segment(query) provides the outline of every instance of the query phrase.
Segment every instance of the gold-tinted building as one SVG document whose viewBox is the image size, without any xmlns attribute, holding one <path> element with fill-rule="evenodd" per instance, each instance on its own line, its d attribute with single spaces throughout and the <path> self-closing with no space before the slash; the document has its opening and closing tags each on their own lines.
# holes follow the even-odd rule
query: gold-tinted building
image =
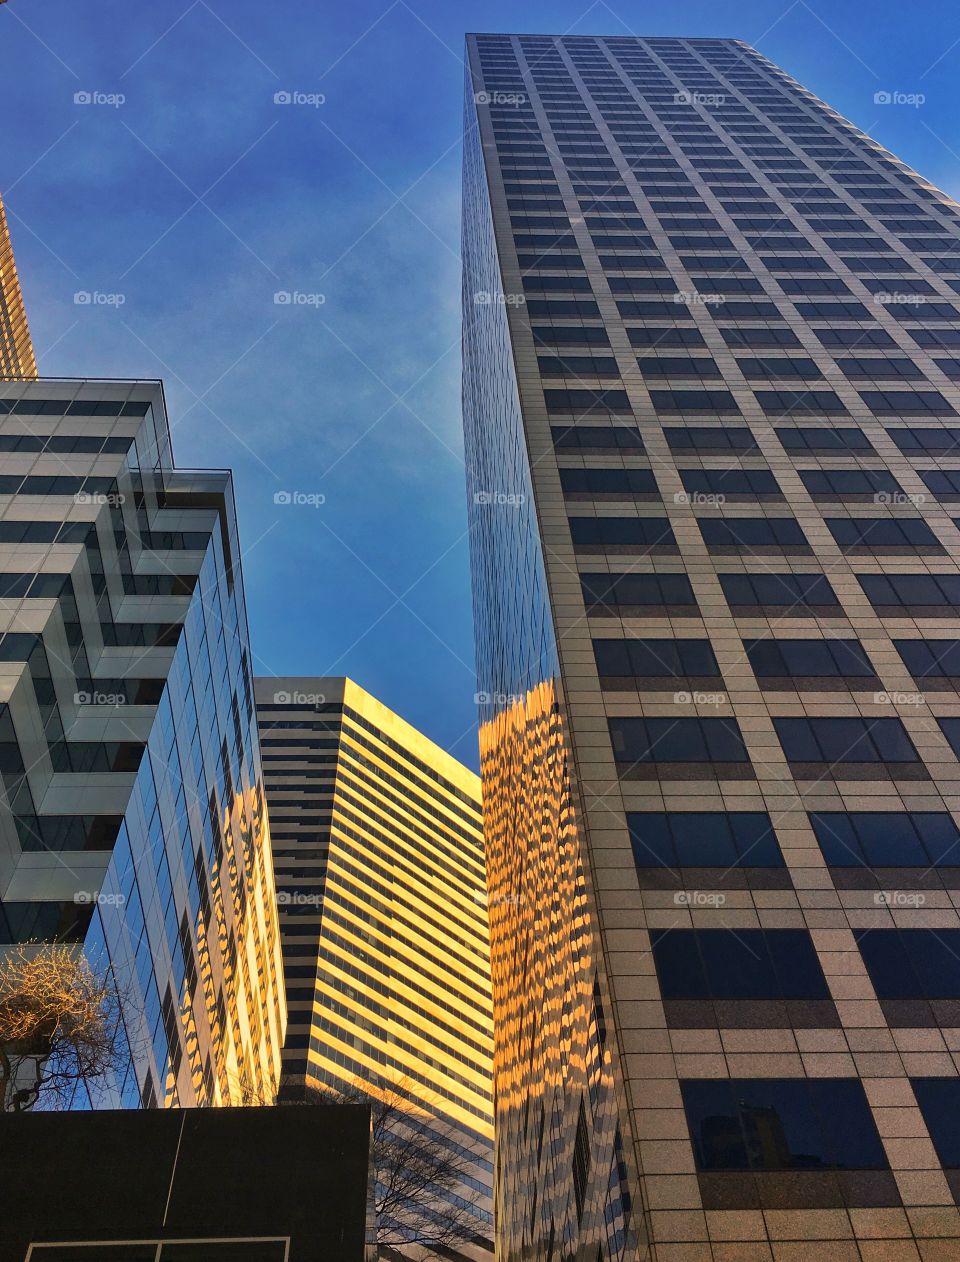
<svg viewBox="0 0 960 1262">
<path fill-rule="evenodd" d="M 4 207 L 0 200 L 0 377 L 27 378 L 37 377 L 37 369 L 25 311 Z"/>
<path fill-rule="evenodd" d="M 448 1189 L 449 1212 L 467 1219 L 474 1240 L 457 1246 L 450 1256 L 482 1260 L 492 1253 L 492 1032 L 489 937 L 479 778 L 348 678 L 260 678 L 254 684 L 279 904 L 288 1011 L 283 1073 L 285 1087 L 294 1094 L 300 1085 L 395 1098 L 399 1092 L 422 1125 L 437 1126 L 438 1144 L 459 1146 L 464 1186 Z M 421 1253 L 386 1251 L 381 1256 L 420 1257 Z"/>
</svg>

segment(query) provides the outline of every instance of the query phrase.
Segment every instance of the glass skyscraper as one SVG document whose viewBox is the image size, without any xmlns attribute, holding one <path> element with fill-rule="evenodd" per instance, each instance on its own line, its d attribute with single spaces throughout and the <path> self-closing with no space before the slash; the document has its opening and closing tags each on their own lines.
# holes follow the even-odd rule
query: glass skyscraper
<svg viewBox="0 0 960 1262">
<path fill-rule="evenodd" d="M 77 945 L 98 971 L 111 970 L 119 990 L 126 1043 L 114 1075 L 79 1085 L 73 1107 L 240 1104 L 273 1098 L 279 1078 L 285 1012 L 278 918 L 260 764 L 237 528 L 230 473 L 175 469 L 160 382 L 37 381 L 0 384 L 0 944 L 58 941 Z"/>
<path fill-rule="evenodd" d="M 0 377 L 33 378 L 37 375 L 36 364 L 20 287 L 4 206 L 0 199 Z"/>
<path fill-rule="evenodd" d="M 289 1017 L 283 1056 L 283 1095 L 298 1096 L 305 1087 L 388 1101 L 391 1128 L 401 1128 L 406 1115 L 414 1118 L 416 1143 L 424 1142 L 433 1154 L 449 1153 L 451 1179 L 440 1189 L 425 1187 L 417 1200 L 427 1211 L 457 1222 L 457 1242 L 448 1241 L 442 1256 L 467 1262 L 488 1262 L 493 1253 L 492 1190 L 493 1123 L 490 955 L 479 778 L 349 678 L 338 677 L 257 678 L 254 685 L 276 880 Z M 398 1248 L 400 1231 L 383 1223 L 382 1259 L 435 1256 L 420 1243 Z"/>
<path fill-rule="evenodd" d="M 503 1261 L 791 1262 L 814 1251 L 839 1262 L 960 1258 L 960 914 L 960 639 L 960 232 L 960 208 L 749 46 L 736 40 L 468 35 L 464 176 L 464 396 L 495 1017 L 496 1202 Z"/>
</svg>

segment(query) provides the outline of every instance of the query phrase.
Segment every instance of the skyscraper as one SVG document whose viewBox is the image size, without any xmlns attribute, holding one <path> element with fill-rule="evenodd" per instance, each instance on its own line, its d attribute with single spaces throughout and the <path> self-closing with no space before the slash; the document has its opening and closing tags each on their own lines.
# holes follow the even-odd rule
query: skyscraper
<svg viewBox="0 0 960 1262">
<path fill-rule="evenodd" d="M 4 206 L 0 199 L 0 377 L 33 378 L 37 375 L 36 364 L 21 292 Z"/>
<path fill-rule="evenodd" d="M 469 35 L 464 184 L 464 397 L 492 939 L 498 1155 L 495 1185 L 503 1259 L 791 1260 L 815 1248 L 831 1259 L 954 1259 L 960 1250 L 960 1085 L 956 1058 L 960 1003 L 960 692 L 960 517 L 959 208 L 939 191 L 748 46 L 736 40 Z"/>
<path fill-rule="evenodd" d="M 418 1118 L 419 1138 L 435 1152 L 450 1150 L 465 1180 L 439 1198 L 438 1213 L 458 1219 L 477 1240 L 449 1253 L 463 1259 L 489 1259 L 492 1249 L 492 1046 L 489 943 L 479 778 L 348 678 L 257 678 L 254 683 L 277 887 L 289 1020 L 283 1056 L 284 1089 L 294 1095 L 303 1085 L 351 1094 L 358 1089 Z M 386 1247 L 382 1257 L 421 1257 L 422 1248 L 409 1253 Z M 429 1187 L 420 1202 L 432 1207 Z"/>
<path fill-rule="evenodd" d="M 227 1104 L 269 1098 L 277 1087 L 285 1019 L 278 921 L 260 769 L 239 546 L 230 473 L 174 469 L 162 389 L 158 382 L 37 381 L 0 384 L 0 750 L 0 945 L 58 940 L 82 947 L 96 970 L 111 970 L 118 986 L 127 1048 L 109 1079 L 80 1084 L 75 1107 Z"/>
</svg>

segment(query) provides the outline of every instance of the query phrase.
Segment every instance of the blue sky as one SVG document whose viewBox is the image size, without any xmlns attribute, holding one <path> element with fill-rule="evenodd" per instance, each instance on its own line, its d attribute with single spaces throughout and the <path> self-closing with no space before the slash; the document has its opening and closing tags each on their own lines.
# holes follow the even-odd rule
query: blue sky
<svg viewBox="0 0 960 1262">
<path fill-rule="evenodd" d="M 228 466 L 235 472 L 256 673 L 348 673 L 461 759 L 476 765 L 471 609 L 459 401 L 459 195 L 463 32 L 469 30 L 734 36 L 748 41 L 951 194 L 960 196 L 960 7 L 951 2 L 724 0 L 669 5 L 368 0 L 338 6 L 282 0 L 174 0 L 157 7 L 110 0 L 12 0 L 0 8 L 4 71 L 0 84 L 0 177 L 42 374 L 164 378 L 178 464 Z M 875 105 L 877 91 L 924 95 L 920 106 Z M 326 99 L 277 105 L 277 92 Z M 325 502 L 276 503 L 281 492 Z M 277 304 L 276 293 L 299 294 L 302 300 Z M 102 296 L 82 305 L 77 292 Z"/>
</svg>

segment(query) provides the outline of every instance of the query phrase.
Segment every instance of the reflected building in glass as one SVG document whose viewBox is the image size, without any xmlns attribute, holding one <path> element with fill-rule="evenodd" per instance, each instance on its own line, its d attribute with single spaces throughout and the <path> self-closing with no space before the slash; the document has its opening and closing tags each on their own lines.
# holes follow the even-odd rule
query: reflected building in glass
<svg viewBox="0 0 960 1262">
<path fill-rule="evenodd" d="M 817 1247 L 833 1260 L 952 1258 L 960 1249 L 960 1086 L 956 1057 L 960 1010 L 960 761 L 960 455 L 960 211 L 948 198 L 748 46 L 736 40 L 470 34 L 467 38 L 463 243 L 464 401 L 495 1019 L 496 1211 L 503 1261 L 785 1262 Z"/>
<path fill-rule="evenodd" d="M 0 378 L 35 378 L 38 373 L 26 315 L 4 206 L 0 199 Z"/>
<path fill-rule="evenodd" d="M 448 1148 L 463 1185 L 422 1195 L 429 1211 L 457 1220 L 459 1241 L 442 1254 L 466 1262 L 488 1262 L 492 1255 L 492 1014 L 483 828 L 478 777 L 349 678 L 338 677 L 256 678 L 254 685 L 276 880 L 289 1017 L 283 1056 L 283 1095 L 297 1098 L 305 1087 L 387 1100 L 399 1131 L 406 1111 L 418 1119 L 426 1143 L 439 1153 Z M 424 1246 L 395 1247 L 398 1232 L 385 1232 L 395 1245 L 381 1244 L 381 1257 L 421 1259 Z"/>
<path fill-rule="evenodd" d="M 278 1083 L 285 1014 L 278 921 L 249 662 L 249 646 L 231 474 L 175 469 L 160 383 L 40 380 L 0 386 L 0 943 L 65 942 L 85 951 L 97 971 L 112 969 L 120 994 L 127 1049 L 113 1077 L 80 1086 L 73 1107 L 223 1105 L 271 1099 Z"/>
</svg>

